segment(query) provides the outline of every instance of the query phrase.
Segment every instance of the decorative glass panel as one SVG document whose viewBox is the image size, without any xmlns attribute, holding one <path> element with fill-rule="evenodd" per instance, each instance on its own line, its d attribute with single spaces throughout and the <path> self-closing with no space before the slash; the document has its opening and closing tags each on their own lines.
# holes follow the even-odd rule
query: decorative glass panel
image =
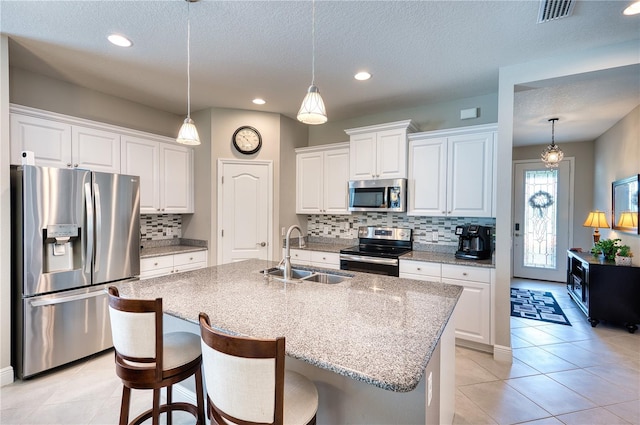
<svg viewBox="0 0 640 425">
<path fill-rule="evenodd" d="M 551 269 L 556 269 L 556 244 L 557 222 L 557 186 L 558 170 L 538 170 L 526 171 L 524 176 L 525 194 L 524 253 L 524 266 Z"/>
</svg>

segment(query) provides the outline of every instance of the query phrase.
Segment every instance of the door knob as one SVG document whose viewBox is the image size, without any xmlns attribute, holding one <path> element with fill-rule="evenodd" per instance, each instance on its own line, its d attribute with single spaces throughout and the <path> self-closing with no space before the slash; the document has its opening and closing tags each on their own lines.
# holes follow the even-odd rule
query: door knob
<svg viewBox="0 0 640 425">
<path fill-rule="evenodd" d="M 261 242 L 259 243 L 256 244 L 262 247 L 265 247 L 266 246 L 266 242 Z"/>
</svg>

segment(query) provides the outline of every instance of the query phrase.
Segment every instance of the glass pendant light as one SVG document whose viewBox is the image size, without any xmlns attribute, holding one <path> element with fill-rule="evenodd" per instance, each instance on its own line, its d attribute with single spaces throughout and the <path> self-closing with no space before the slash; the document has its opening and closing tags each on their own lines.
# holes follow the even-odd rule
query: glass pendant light
<svg viewBox="0 0 640 425">
<path fill-rule="evenodd" d="M 318 88 L 315 84 L 315 0 L 313 0 L 312 5 L 312 82 L 305 97 L 304 98 L 300 109 L 297 115 L 298 120 L 306 124 L 316 125 L 327 122 L 327 116 L 324 103 L 320 94 Z"/>
<path fill-rule="evenodd" d="M 541 159 L 545 164 L 547 168 L 556 168 L 562 160 L 564 156 L 564 154 L 560 148 L 555 144 L 554 137 L 554 127 L 555 121 L 560 120 L 557 118 L 552 118 L 547 121 L 552 122 L 552 139 L 551 143 L 541 154 Z"/>
<path fill-rule="evenodd" d="M 200 141 L 198 133 L 194 123 L 190 116 L 190 90 L 191 86 L 190 79 L 190 9 L 189 4 L 198 0 L 186 0 L 188 5 L 187 28 L 187 116 L 179 131 L 176 141 L 181 144 L 190 145 L 200 145 Z"/>
</svg>

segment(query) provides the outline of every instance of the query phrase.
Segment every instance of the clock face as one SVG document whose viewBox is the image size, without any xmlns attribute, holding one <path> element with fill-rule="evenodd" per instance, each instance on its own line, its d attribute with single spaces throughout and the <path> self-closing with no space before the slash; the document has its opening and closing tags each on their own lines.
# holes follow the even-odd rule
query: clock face
<svg viewBox="0 0 640 425">
<path fill-rule="evenodd" d="M 233 136 L 233 145 L 240 153 L 249 155 L 257 152 L 260 150 L 262 142 L 260 133 L 255 128 L 248 126 L 243 126 L 236 130 Z"/>
</svg>

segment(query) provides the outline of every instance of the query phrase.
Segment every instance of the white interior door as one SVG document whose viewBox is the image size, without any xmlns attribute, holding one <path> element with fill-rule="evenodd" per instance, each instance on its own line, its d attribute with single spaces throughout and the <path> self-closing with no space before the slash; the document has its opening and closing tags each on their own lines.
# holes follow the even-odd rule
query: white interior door
<svg viewBox="0 0 640 425">
<path fill-rule="evenodd" d="M 565 158 L 557 169 L 547 169 L 541 161 L 517 161 L 514 165 L 514 192 L 513 265 L 513 273 L 515 277 L 562 282 L 566 281 L 566 252 L 572 243 L 573 189 L 573 158 Z"/>
<path fill-rule="evenodd" d="M 272 213 L 272 162 L 219 160 L 218 165 L 219 182 L 218 197 L 218 264 L 240 261 L 247 259 L 272 259 L 271 221 Z"/>
</svg>

